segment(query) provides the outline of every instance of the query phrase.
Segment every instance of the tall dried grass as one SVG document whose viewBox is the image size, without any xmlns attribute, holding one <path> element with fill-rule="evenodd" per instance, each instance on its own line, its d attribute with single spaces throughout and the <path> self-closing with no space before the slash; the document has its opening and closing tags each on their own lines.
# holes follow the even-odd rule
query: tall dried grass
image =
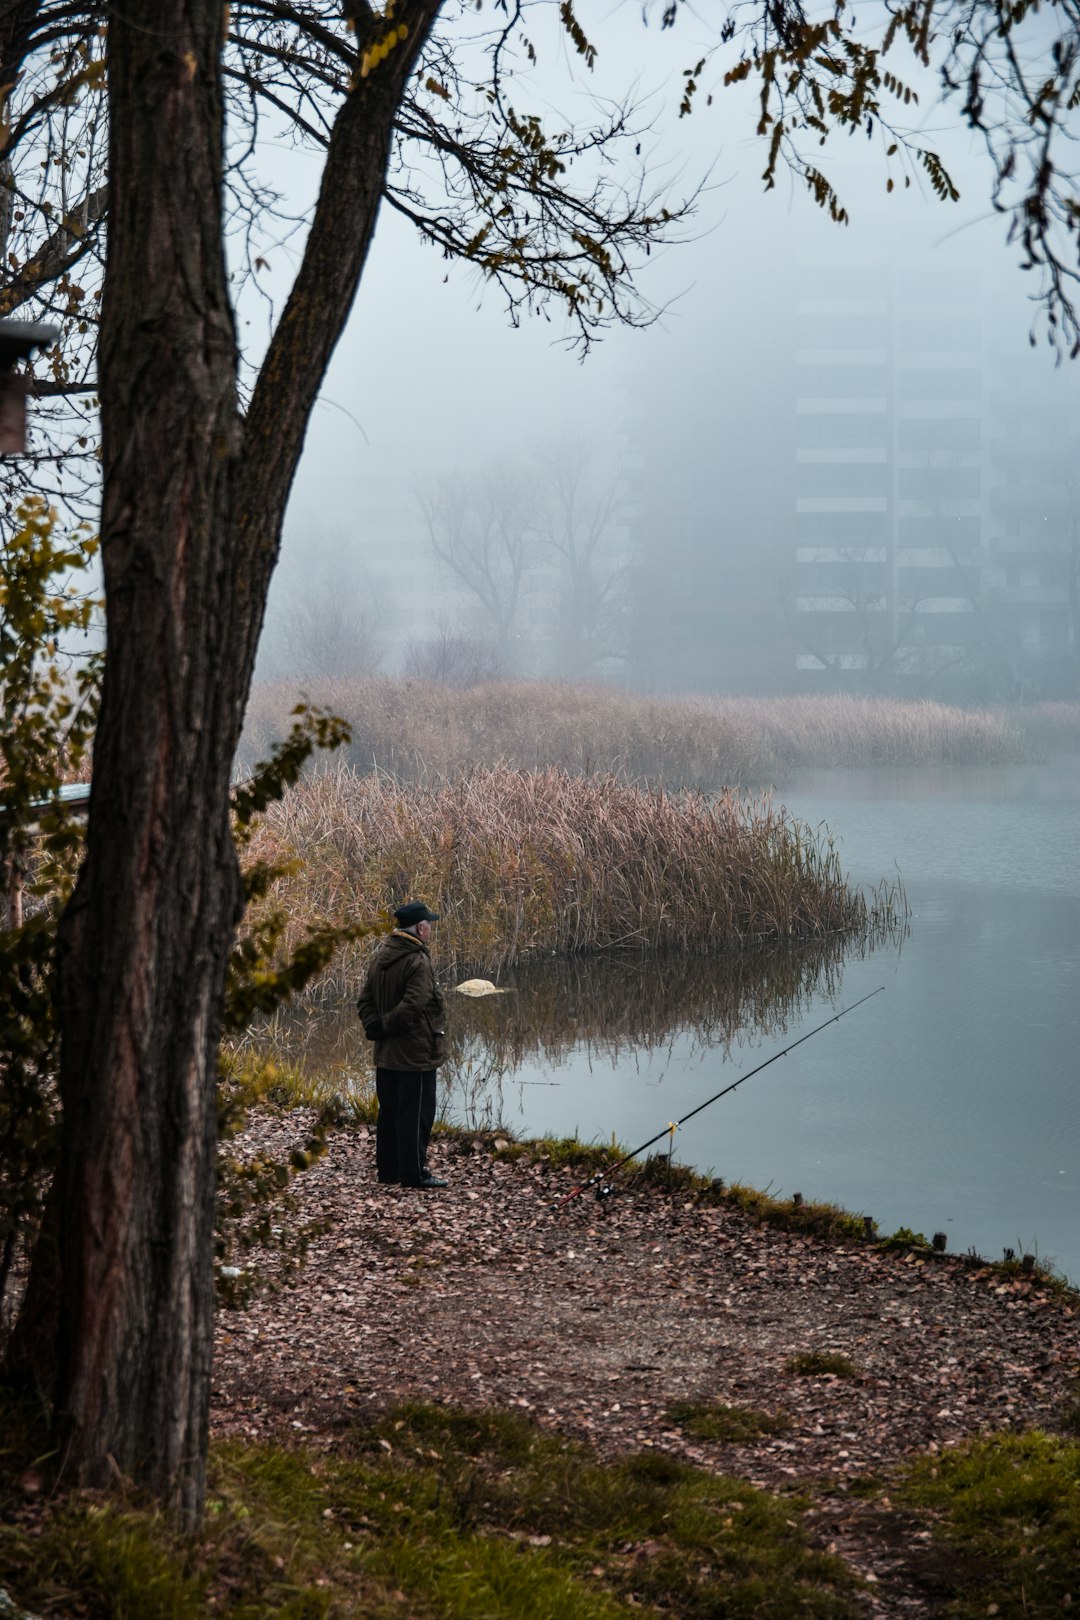
<svg viewBox="0 0 1080 1620">
<path fill-rule="evenodd" d="M 1006 712 L 962 710 L 935 701 L 908 702 L 882 698 L 788 696 L 784 698 L 701 700 L 701 714 L 711 716 L 718 703 L 722 711 L 736 704 L 743 723 L 751 728 L 762 750 L 776 762 L 778 775 L 795 769 L 846 766 L 1006 763 L 1024 758 L 1024 734 Z"/>
<path fill-rule="evenodd" d="M 1033 758 L 1080 752 L 1080 703 L 1057 701 L 1036 704 L 1016 713 L 1015 720 L 1022 730 L 1028 755 Z"/>
<path fill-rule="evenodd" d="M 556 766 L 575 774 L 606 773 L 627 781 L 712 790 L 726 785 L 774 783 L 796 769 L 832 766 L 1008 763 L 1041 753 L 1049 745 L 1080 747 L 1080 705 L 1055 705 L 1029 710 L 960 710 L 940 703 L 845 697 L 709 698 L 652 698 L 598 686 L 502 682 L 462 690 L 416 681 L 369 679 L 312 683 L 306 696 L 348 718 L 355 734 L 349 761 L 360 771 L 381 770 L 407 781 L 431 782 L 478 765 L 509 764 L 526 771 Z M 245 762 L 265 754 L 274 738 L 285 732 L 296 689 L 281 684 L 256 687 L 249 706 L 244 745 Z"/>
<path fill-rule="evenodd" d="M 864 932 L 888 919 L 897 897 L 868 900 L 845 882 L 833 844 L 793 820 L 766 797 L 748 799 L 728 791 L 712 796 L 640 788 L 611 776 L 578 776 L 560 768 L 521 772 L 504 765 L 480 768 L 430 786 L 400 784 L 381 772 L 362 775 L 345 765 L 304 780 L 268 813 L 252 853 L 274 857 L 291 848 L 303 861 L 275 894 L 296 933 L 311 920 L 367 918 L 411 895 L 423 897 L 441 913 L 440 959 L 487 972 L 539 953 L 575 954 L 594 950 L 727 948 L 768 941 L 788 942 Z M 359 957 L 345 955 L 334 977 L 343 984 L 355 980 Z"/>
</svg>

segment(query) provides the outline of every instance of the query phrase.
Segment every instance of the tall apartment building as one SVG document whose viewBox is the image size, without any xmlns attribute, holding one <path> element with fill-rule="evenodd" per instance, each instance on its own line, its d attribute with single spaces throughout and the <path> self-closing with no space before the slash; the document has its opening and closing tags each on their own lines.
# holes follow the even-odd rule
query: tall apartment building
<svg viewBox="0 0 1080 1620">
<path fill-rule="evenodd" d="M 1051 373 L 1046 355 L 1038 372 L 1000 351 L 991 389 L 984 569 L 984 602 L 989 632 L 1008 679 L 1023 694 L 1080 692 L 1080 390 L 1075 375 L 1075 362 Z"/>
<path fill-rule="evenodd" d="M 801 684 L 844 685 L 891 691 L 911 677 L 931 678 L 966 662 L 977 637 L 984 488 L 983 462 L 986 379 L 978 279 L 969 264 L 880 253 L 828 253 L 801 261 L 796 309 L 799 337 L 795 368 L 796 478 L 794 529 L 796 568 L 795 616 Z"/>
<path fill-rule="evenodd" d="M 1080 547 L 1080 378 L 1073 367 L 1055 368 L 1046 350 L 1033 354 L 1025 343 L 1015 281 L 996 299 L 986 286 L 980 261 L 945 252 L 877 252 L 860 255 L 831 253 L 800 263 L 796 373 L 795 613 L 799 683 L 811 689 L 842 685 L 867 691 L 932 692 L 970 698 L 1064 693 L 1076 679 L 1076 571 Z"/>
<path fill-rule="evenodd" d="M 643 689 L 758 692 L 839 690 L 975 700 L 1067 694 L 1076 688 L 1080 582 L 1080 361 L 1055 366 L 1051 354 L 1028 346 L 1023 283 L 1002 257 L 988 261 L 951 245 L 899 244 L 895 231 L 841 233 L 821 250 L 769 261 L 768 276 L 741 272 L 717 318 L 716 331 L 638 393 L 640 420 L 632 437 L 640 473 L 633 529 L 644 607 L 630 678 Z"/>
</svg>

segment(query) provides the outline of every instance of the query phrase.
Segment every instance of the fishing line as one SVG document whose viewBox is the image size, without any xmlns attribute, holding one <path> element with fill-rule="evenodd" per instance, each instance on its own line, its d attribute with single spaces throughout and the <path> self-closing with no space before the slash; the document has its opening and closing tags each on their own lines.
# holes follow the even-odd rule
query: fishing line
<svg viewBox="0 0 1080 1620">
<path fill-rule="evenodd" d="M 557 1214 L 571 1201 L 610 1176 L 666 1136 L 670 1137 L 669 1156 L 676 1129 L 762 1071 L 885 989 L 885 986 L 879 986 L 766 1060 L 691 1110 L 679 1120 L 669 1122 L 663 1129 L 619 1160 L 615 1165 L 604 1168 L 554 1202 L 550 1208 Z"/>
</svg>

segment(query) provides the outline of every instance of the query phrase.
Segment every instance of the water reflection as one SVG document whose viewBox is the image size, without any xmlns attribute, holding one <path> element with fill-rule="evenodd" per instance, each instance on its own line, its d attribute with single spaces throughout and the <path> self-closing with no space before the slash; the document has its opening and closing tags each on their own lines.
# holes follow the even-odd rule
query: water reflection
<svg viewBox="0 0 1080 1620">
<path fill-rule="evenodd" d="M 664 958 L 591 958 L 535 964 L 503 975 L 512 993 L 487 1002 L 452 998 L 453 1060 L 442 1089 L 453 1118 L 511 1124 L 525 1134 L 579 1132 L 587 1141 L 616 1135 L 632 1147 L 715 1092 L 739 1071 L 742 1048 L 754 1047 L 754 1065 L 884 981 L 888 992 L 695 1121 L 674 1144 L 680 1161 L 753 1185 L 830 1201 L 874 1215 L 881 1230 L 946 1231 L 950 1250 L 1037 1252 L 1080 1280 L 1080 1089 L 1076 1081 L 1080 1026 L 1080 769 L 1025 768 L 1000 781 L 976 772 L 835 774 L 791 787 L 785 801 L 800 821 L 837 829 L 846 871 L 858 883 L 898 864 L 916 919 L 903 951 L 829 948 Z M 352 1005 L 297 1013 L 259 1038 L 340 1088 L 366 1085 L 368 1053 Z"/>
<path fill-rule="evenodd" d="M 815 996 L 831 996 L 838 986 L 840 965 L 847 953 L 841 940 L 808 946 L 658 957 L 601 955 L 527 963 L 514 972 L 512 995 L 478 1001 L 455 1000 L 450 1060 L 445 1071 L 448 1112 L 469 1125 L 494 1127 L 503 1121 L 505 1089 L 523 1065 L 541 1065 L 554 1077 L 572 1054 L 590 1065 L 602 1063 L 614 1069 L 640 1055 L 664 1049 L 679 1036 L 701 1050 L 727 1049 L 745 1039 L 786 1029 Z"/>
<path fill-rule="evenodd" d="M 586 1062 L 615 1066 L 669 1045 L 677 1037 L 704 1052 L 784 1032 L 816 1000 L 832 997 L 838 991 L 842 961 L 868 953 L 871 944 L 838 938 L 788 947 L 654 957 L 610 954 L 530 961 L 505 974 L 499 986 L 507 993 L 478 1000 L 449 994 L 449 1054 L 440 1078 L 444 1114 L 477 1128 L 502 1123 L 504 1088 L 524 1064 L 542 1065 L 557 1085 L 556 1071 L 573 1054 Z M 371 1053 L 352 1004 L 284 1010 L 249 1033 L 247 1042 L 339 1090 L 364 1094 L 372 1085 Z"/>
</svg>

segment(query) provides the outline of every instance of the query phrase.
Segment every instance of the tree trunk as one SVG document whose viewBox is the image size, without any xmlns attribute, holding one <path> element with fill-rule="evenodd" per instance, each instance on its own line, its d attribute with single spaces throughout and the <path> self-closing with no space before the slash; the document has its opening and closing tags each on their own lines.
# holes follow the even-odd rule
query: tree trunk
<svg viewBox="0 0 1080 1620">
<path fill-rule="evenodd" d="M 376 219 L 398 105 L 441 0 L 400 0 L 394 11 L 398 45 L 355 84 L 338 113 L 303 262 L 243 423 L 237 414 L 235 338 L 223 254 L 221 53 L 227 8 L 218 0 L 134 0 L 111 14 L 109 49 L 110 215 L 100 355 L 104 472 L 102 547 L 107 603 L 107 655 L 84 868 L 59 937 L 63 1141 L 59 1177 L 60 1320 L 57 1341 L 56 1411 L 62 1461 L 71 1479 L 96 1484 L 118 1470 L 145 1485 L 186 1523 L 198 1519 L 204 1497 L 212 1342 L 217 1050 L 224 974 L 241 905 L 241 889 L 229 824 L 230 775 L 288 493 L 318 388 L 356 292 Z M 48 1299 L 49 1266 L 45 1251 L 28 1288 L 27 1300 Z M 364 27 L 383 31 L 385 19 L 373 13 Z"/>
<path fill-rule="evenodd" d="M 60 1175 L 62 1292 L 58 1346 L 57 1414 L 64 1463 L 81 1483 L 99 1483 L 113 1467 L 138 1478 L 188 1521 L 202 1506 L 213 1320 L 212 1267 L 215 1178 L 215 1062 L 224 972 L 241 899 L 228 821 L 229 774 L 246 688 L 238 685 L 234 647 L 247 633 L 236 617 L 261 612 L 261 605 L 235 602 L 224 551 L 241 437 L 235 392 L 236 348 L 222 244 L 222 109 L 220 67 L 225 11 L 219 0 L 161 1 L 116 12 L 110 27 L 110 218 L 100 356 L 104 481 L 102 528 L 108 653 L 97 738 L 86 863 L 59 941 L 64 1129 Z"/>
</svg>

